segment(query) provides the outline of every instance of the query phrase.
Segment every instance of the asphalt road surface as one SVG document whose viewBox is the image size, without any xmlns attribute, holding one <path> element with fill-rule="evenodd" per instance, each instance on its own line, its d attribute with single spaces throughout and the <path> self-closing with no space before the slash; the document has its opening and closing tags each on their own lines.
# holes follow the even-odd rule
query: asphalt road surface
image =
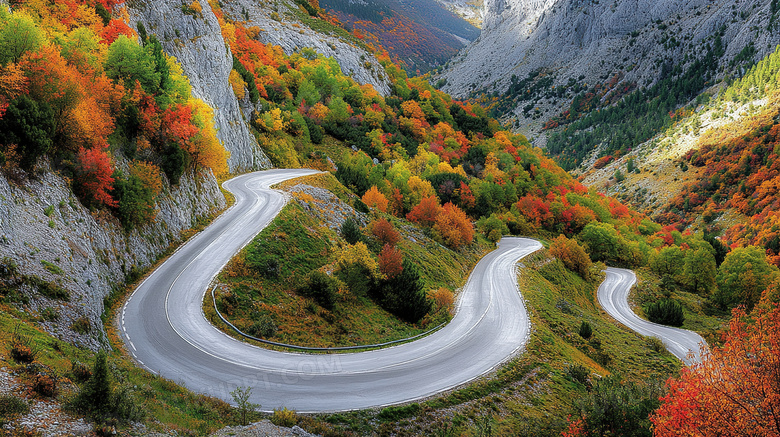
<svg viewBox="0 0 780 437">
<path fill-rule="evenodd" d="M 516 282 L 516 262 L 542 247 L 538 241 L 522 238 L 503 238 L 496 249 L 478 262 L 457 302 L 457 314 L 446 327 L 420 340 L 384 349 L 357 353 L 316 355 L 273 351 L 253 346 L 230 337 L 217 329 L 205 318 L 201 305 L 209 284 L 230 259 L 272 220 L 285 204 L 285 196 L 267 187 L 281 181 L 314 173 L 307 170 L 272 170 L 240 176 L 225 183 L 225 188 L 235 194 L 236 204 L 179 249 L 141 284 L 125 304 L 119 317 L 120 331 L 128 350 L 143 367 L 192 390 L 232 401 L 229 393 L 237 387 L 253 387 L 251 402 L 260 404 L 263 411 L 284 407 L 302 412 L 339 411 L 381 406 L 424 398 L 458 386 L 489 372 L 508 359 L 525 345 L 530 335 L 530 322 Z"/>
<path fill-rule="evenodd" d="M 606 268 L 606 279 L 600 286 L 598 290 L 598 301 L 608 314 L 630 329 L 644 336 L 652 336 L 662 340 L 667 349 L 687 365 L 695 364 L 701 360 L 700 345 L 706 345 L 705 340 L 697 333 L 682 329 L 652 323 L 638 317 L 631 309 L 628 302 L 629 291 L 636 282 L 636 275 L 630 270 L 614 268 Z"/>
</svg>

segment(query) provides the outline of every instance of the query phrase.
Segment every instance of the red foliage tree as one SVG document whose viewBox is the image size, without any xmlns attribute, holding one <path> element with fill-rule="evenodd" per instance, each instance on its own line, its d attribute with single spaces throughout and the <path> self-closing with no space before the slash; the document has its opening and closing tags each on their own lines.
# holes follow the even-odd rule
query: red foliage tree
<svg viewBox="0 0 780 437">
<path fill-rule="evenodd" d="M 401 237 L 400 233 L 396 230 L 390 222 L 383 218 L 373 223 L 371 230 L 372 234 L 384 245 L 394 246 L 400 241 Z"/>
<path fill-rule="evenodd" d="M 87 149 L 81 147 L 78 152 L 77 157 L 77 175 L 76 179 L 78 192 L 83 202 L 89 205 L 104 205 L 110 207 L 116 207 L 118 204 L 109 193 L 113 188 L 114 179 L 112 176 L 113 170 L 111 166 L 110 158 L 106 151 L 99 148 Z"/>
<path fill-rule="evenodd" d="M 380 272 L 389 278 L 393 278 L 400 274 L 403 270 L 403 258 L 399 249 L 388 244 L 385 244 L 378 257 L 378 261 Z"/>
<path fill-rule="evenodd" d="M 430 196 L 422 199 L 419 204 L 412 208 L 410 212 L 406 216 L 408 220 L 422 225 L 428 227 L 432 226 L 436 223 L 436 219 L 441 210 L 438 199 L 434 196 Z"/>
<path fill-rule="evenodd" d="M 112 19 L 100 35 L 102 40 L 101 42 L 108 45 L 112 44 L 120 35 L 124 35 L 130 38 L 135 38 L 135 32 L 122 20 Z"/>
<path fill-rule="evenodd" d="M 764 292 L 761 302 L 749 316 L 742 308 L 734 310 L 729 329 L 724 336 L 724 345 L 704 353 L 701 364 L 683 369 L 678 379 L 670 379 L 667 383 L 669 394 L 662 399 L 663 403 L 651 418 L 655 428 L 654 435 L 660 437 L 685 436 L 724 436 L 731 435 L 780 436 L 780 287 L 775 283 Z"/>
</svg>

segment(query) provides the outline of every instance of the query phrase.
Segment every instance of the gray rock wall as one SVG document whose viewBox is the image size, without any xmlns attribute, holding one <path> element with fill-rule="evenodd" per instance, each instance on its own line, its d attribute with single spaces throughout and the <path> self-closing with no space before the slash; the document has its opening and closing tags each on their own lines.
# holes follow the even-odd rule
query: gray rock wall
<svg viewBox="0 0 780 437">
<path fill-rule="evenodd" d="M 183 2 L 166 0 L 160 1 L 136 0 L 127 3 L 132 25 L 135 29 L 138 22 L 143 23 L 148 33 L 156 35 L 166 52 L 177 59 L 191 83 L 193 95 L 203 100 L 215 110 L 215 125 L 218 130 L 216 134 L 230 154 L 228 161 L 230 172 L 242 172 L 260 169 L 271 168 L 272 164 L 259 147 L 240 110 L 238 102 L 229 83 L 229 75 L 232 68 L 232 55 L 222 36 L 218 21 L 207 1 L 201 1 L 202 14 L 196 15 L 186 14 L 182 8 Z"/>
<path fill-rule="evenodd" d="M 108 344 L 100 317 L 103 311 L 103 298 L 109 294 L 114 286 L 121 285 L 133 268 L 142 269 L 150 266 L 179 237 L 181 232 L 196 225 L 198 219 L 225 207 L 225 200 L 211 172 L 198 174 L 191 170 L 183 175 L 178 187 L 166 187 L 158 206 L 159 212 L 155 221 L 130 232 L 125 232 L 115 218 L 105 211 L 96 213 L 84 208 L 73 194 L 66 180 L 55 173 L 46 171 L 36 179 L 17 186 L 0 174 L 0 259 L 7 257 L 14 261 L 22 274 L 35 276 L 57 284 L 71 293 L 70 302 L 49 299 L 26 287 L 22 291 L 33 297 L 26 309 L 35 314 L 50 306 L 59 313 L 59 320 L 41 323 L 45 330 L 62 339 L 94 349 Z M 89 320 L 92 332 L 82 335 L 70 329 L 73 322 L 83 317 Z"/>
</svg>

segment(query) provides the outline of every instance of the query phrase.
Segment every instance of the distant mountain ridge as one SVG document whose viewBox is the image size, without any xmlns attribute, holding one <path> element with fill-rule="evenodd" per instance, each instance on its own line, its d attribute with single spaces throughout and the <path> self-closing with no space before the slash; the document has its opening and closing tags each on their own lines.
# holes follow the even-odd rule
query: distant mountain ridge
<svg viewBox="0 0 780 437">
<path fill-rule="evenodd" d="M 484 96 L 485 103 L 500 102 L 499 115 L 516 119 L 515 128 L 531 136 L 538 136 L 537 145 L 545 145 L 540 131 L 546 122 L 566 110 L 575 96 L 597 84 L 606 85 L 604 96 L 615 90 L 650 87 L 673 67 L 678 66 L 683 70 L 707 52 L 706 46 L 714 44 L 715 34 L 721 33 L 722 51 L 713 72 L 713 80 L 743 69 L 732 62 L 736 58 L 749 64 L 771 52 L 780 40 L 780 29 L 777 25 L 778 7 L 776 0 L 767 0 L 759 2 L 724 0 L 713 1 L 697 0 L 682 2 L 675 1 L 623 0 L 604 2 L 589 0 L 485 0 L 482 35 L 452 60 L 438 79 L 446 79 L 444 90 L 459 98 Z M 508 93 L 514 75 L 518 83 L 528 78 L 514 93 Z"/>
<path fill-rule="evenodd" d="M 370 33 L 365 37 L 368 42 L 375 36 L 379 44 L 389 51 L 392 57 L 403 62 L 409 71 L 419 70 L 424 72 L 444 63 L 464 46 L 479 36 L 479 30 L 461 17 L 451 12 L 435 0 L 359 0 L 323 0 L 319 3 L 323 8 L 334 13 L 346 26 L 362 33 Z"/>
</svg>

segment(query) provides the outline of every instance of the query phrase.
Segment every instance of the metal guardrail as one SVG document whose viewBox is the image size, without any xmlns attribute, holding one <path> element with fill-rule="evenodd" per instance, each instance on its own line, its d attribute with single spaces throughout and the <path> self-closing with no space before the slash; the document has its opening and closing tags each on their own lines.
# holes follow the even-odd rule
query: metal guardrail
<svg viewBox="0 0 780 437">
<path fill-rule="evenodd" d="M 309 347 L 280 343 L 255 337 L 243 332 L 225 318 L 221 313 L 217 307 L 215 295 L 216 286 L 214 286 L 211 291 L 212 300 L 215 312 L 223 322 L 238 334 L 244 337 L 264 344 L 302 351 L 319 352 L 331 352 L 355 350 L 372 349 L 380 348 L 397 344 L 404 343 L 429 335 L 438 330 L 447 324 L 447 322 L 441 324 L 435 327 L 430 330 L 412 337 L 376 344 L 351 346 L 335 347 Z"/>
</svg>

